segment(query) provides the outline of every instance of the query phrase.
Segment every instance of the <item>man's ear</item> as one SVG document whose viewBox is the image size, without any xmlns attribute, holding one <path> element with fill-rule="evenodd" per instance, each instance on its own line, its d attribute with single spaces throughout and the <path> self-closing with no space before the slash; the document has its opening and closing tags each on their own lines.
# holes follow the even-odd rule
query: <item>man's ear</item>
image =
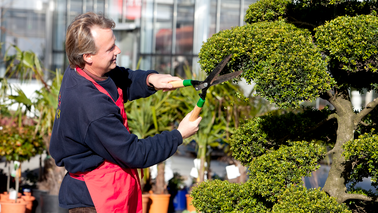
<svg viewBox="0 0 378 213">
<path fill-rule="evenodd" d="M 84 54 L 83 57 L 84 61 L 89 64 L 91 64 L 93 62 L 92 58 L 92 54 Z"/>
</svg>

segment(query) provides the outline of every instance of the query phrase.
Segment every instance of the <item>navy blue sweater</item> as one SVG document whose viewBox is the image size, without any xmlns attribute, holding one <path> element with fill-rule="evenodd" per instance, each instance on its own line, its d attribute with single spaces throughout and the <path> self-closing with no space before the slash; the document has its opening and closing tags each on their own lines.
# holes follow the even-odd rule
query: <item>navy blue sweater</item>
<svg viewBox="0 0 378 213">
<path fill-rule="evenodd" d="M 145 168 L 163 161 L 173 155 L 182 141 L 182 137 L 178 130 L 168 131 L 143 139 L 138 139 L 136 135 L 129 133 L 123 125 L 120 110 L 108 96 L 100 92 L 91 82 L 80 75 L 74 69 L 68 68 L 64 74 L 59 96 L 59 102 L 51 138 L 49 151 L 58 166 L 64 166 L 68 172 L 72 173 L 90 171 L 98 167 L 105 159 L 117 164 L 123 168 Z M 116 102 L 118 98 L 117 85 L 123 89 L 125 102 L 149 96 L 155 93 L 154 89 L 149 88 L 146 84 L 147 75 L 157 71 L 134 71 L 120 67 L 116 68 L 108 73 L 109 79 L 98 82 L 112 97 Z M 59 201 L 62 208 L 70 208 L 94 206 L 93 202 L 86 187 L 85 182 L 71 178 L 67 173 L 61 185 L 59 196 Z"/>
</svg>

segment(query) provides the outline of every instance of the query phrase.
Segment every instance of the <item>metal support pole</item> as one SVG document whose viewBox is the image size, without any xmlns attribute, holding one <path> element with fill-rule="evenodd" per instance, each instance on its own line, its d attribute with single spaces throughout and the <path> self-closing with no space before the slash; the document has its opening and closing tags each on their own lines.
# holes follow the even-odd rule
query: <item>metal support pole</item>
<svg viewBox="0 0 378 213">
<path fill-rule="evenodd" d="M 177 18 L 177 0 L 174 0 L 173 11 L 172 31 L 172 39 L 171 54 L 173 55 L 175 54 L 176 42 L 176 36 Z M 174 75 L 174 68 L 173 66 L 174 62 L 174 58 L 172 55 L 171 60 L 171 75 Z"/>
<path fill-rule="evenodd" d="M 243 15 L 244 7 L 244 0 L 240 0 L 240 9 L 239 18 L 240 16 L 239 22 L 239 26 L 243 26 L 244 25 L 243 21 L 244 13 Z"/>
<path fill-rule="evenodd" d="M 217 34 L 220 30 L 220 16 L 221 4 L 221 0 L 217 0 L 217 4 L 216 15 L 216 32 Z"/>
</svg>

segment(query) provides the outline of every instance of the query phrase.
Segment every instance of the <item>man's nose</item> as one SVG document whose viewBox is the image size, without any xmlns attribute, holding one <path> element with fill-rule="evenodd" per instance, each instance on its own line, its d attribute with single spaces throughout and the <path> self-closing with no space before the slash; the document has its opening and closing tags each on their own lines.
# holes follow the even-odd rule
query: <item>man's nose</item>
<svg viewBox="0 0 378 213">
<path fill-rule="evenodd" d="M 115 55 L 117 55 L 121 53 L 121 51 L 119 47 L 117 46 L 115 46 L 116 50 L 115 48 Z"/>
</svg>

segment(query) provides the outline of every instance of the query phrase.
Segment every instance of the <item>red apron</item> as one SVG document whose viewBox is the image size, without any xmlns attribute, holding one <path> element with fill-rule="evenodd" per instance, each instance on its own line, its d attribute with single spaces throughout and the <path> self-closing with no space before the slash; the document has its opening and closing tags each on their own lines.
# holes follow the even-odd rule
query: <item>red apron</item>
<svg viewBox="0 0 378 213">
<path fill-rule="evenodd" d="M 142 212 L 142 198 L 140 184 L 137 169 L 126 169 L 105 160 L 98 168 L 90 172 L 70 174 L 71 177 L 85 182 L 96 209 L 97 213 L 138 213 Z M 126 114 L 124 108 L 123 94 L 122 89 L 117 88 L 119 96 L 118 100 L 115 102 L 106 90 L 84 72 L 84 71 L 77 67 L 76 69 L 78 73 L 94 84 L 99 91 L 109 96 L 119 108 L 123 119 L 123 123 L 127 130 L 129 131 Z"/>
</svg>

